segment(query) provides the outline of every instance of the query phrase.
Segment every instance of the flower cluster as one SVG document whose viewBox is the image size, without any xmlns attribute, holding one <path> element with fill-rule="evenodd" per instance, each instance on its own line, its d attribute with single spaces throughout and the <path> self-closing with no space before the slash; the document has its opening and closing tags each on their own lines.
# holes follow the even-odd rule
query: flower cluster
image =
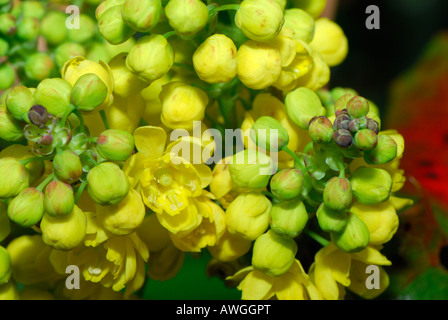
<svg viewBox="0 0 448 320">
<path fill-rule="evenodd" d="M 392 238 L 398 227 L 397 210 L 411 203 L 395 196 L 405 181 L 399 166 L 405 144 L 399 132 L 382 130 L 378 111 L 373 103 L 349 89 L 324 90 L 330 79 L 330 68 L 341 63 L 348 53 L 348 42 L 339 25 L 321 15 L 326 1 L 245 0 L 241 1 L 159 0 L 90 0 L 89 14 L 81 15 L 80 30 L 57 27 L 67 19 L 59 9 L 49 9 L 36 1 L 18 2 L 0 1 L 2 34 L 7 35 L 4 53 L 7 68 L 14 65 L 16 51 L 23 52 L 29 32 L 36 31 L 28 40 L 41 36 L 51 53 L 40 52 L 26 57 L 24 78 L 4 84 L 7 90 L 0 101 L 0 139 L 8 143 L 0 150 L 0 298 L 29 299 L 37 296 L 52 299 L 133 299 L 147 279 L 164 280 L 174 277 L 182 266 L 185 253 L 211 254 L 210 266 L 231 264 L 247 256 L 249 262 L 225 280 L 237 283 L 244 299 L 343 299 L 346 288 L 368 299 L 377 296 L 387 288 L 370 291 L 363 285 L 364 265 L 388 266 L 391 262 L 380 253 L 381 246 Z M 298 252 L 313 250 L 302 244 L 304 234 L 322 245 L 309 269 L 304 268 Z M 66 269 L 75 265 L 81 273 L 80 290 L 68 290 Z M 18 32 L 28 24 L 27 18 L 41 26 Z M 382 283 L 388 283 L 387 273 L 382 269 Z M 99 46 L 109 53 L 103 55 Z"/>
</svg>

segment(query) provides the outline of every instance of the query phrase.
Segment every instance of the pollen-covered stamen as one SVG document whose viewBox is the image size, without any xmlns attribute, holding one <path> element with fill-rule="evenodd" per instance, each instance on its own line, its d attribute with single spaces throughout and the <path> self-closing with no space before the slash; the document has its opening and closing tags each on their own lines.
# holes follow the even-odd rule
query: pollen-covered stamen
<svg viewBox="0 0 448 320">
<path fill-rule="evenodd" d="M 158 183 L 165 187 L 169 187 L 173 182 L 174 180 L 171 174 L 169 169 L 165 168 L 158 169 L 155 175 L 156 178 Z"/>
</svg>

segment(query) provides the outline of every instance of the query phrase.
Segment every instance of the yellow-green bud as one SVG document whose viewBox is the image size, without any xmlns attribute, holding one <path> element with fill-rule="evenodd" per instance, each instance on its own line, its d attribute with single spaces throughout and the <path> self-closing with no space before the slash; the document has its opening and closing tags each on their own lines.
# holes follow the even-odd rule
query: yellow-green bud
<svg viewBox="0 0 448 320">
<path fill-rule="evenodd" d="M 389 199 L 391 193 L 393 181 L 389 173 L 385 169 L 366 167 L 360 167 L 351 175 L 350 179 L 354 196 L 359 203 L 366 204 L 373 204 L 383 202 Z"/>
<path fill-rule="evenodd" d="M 142 32 L 147 32 L 156 26 L 159 21 L 162 9 L 161 0 L 126 0 L 123 5 L 122 12 L 123 21 L 133 29 Z"/>
<path fill-rule="evenodd" d="M 81 177 L 82 173 L 82 164 L 80 158 L 75 152 L 68 150 L 63 151 L 63 152 L 56 154 L 53 160 L 53 166 L 54 172 L 57 178 L 67 183 L 71 183 L 77 180 Z"/>
<path fill-rule="evenodd" d="M 258 190 L 264 189 L 268 184 L 271 176 L 274 172 L 273 164 L 269 156 L 261 152 L 250 149 L 246 149 L 235 154 L 232 159 L 232 163 L 229 164 L 229 169 L 233 182 L 237 187 Z"/>
<path fill-rule="evenodd" d="M 280 276 L 288 271 L 295 259 L 295 256 L 298 250 L 298 247 L 294 239 L 281 236 L 270 230 L 257 238 L 254 243 L 252 259 L 252 265 L 255 269 L 260 271 L 269 276 L 274 277 Z"/>
<path fill-rule="evenodd" d="M 46 187 L 44 193 L 44 208 L 46 213 L 52 216 L 66 215 L 72 212 L 74 205 L 74 198 L 73 189 L 70 185 L 63 182 L 55 180 L 49 183 Z"/>
<path fill-rule="evenodd" d="M 272 205 L 271 201 L 261 193 L 246 193 L 238 196 L 230 203 L 226 211 L 226 215 L 225 217 L 228 230 L 231 234 L 236 235 L 248 240 L 254 240 L 266 231 L 269 226 L 269 215 Z"/>
<path fill-rule="evenodd" d="M 78 78 L 70 94 L 70 99 L 71 103 L 77 107 L 80 111 L 84 112 L 89 113 L 93 112 L 105 102 L 108 96 L 108 89 L 105 83 L 101 79 L 97 74 L 91 73 L 87 73 Z"/>
<path fill-rule="evenodd" d="M 295 198 L 299 196 L 301 192 L 303 184 L 303 175 L 301 171 L 296 169 L 284 169 L 274 174 L 270 182 L 270 189 L 273 194 L 278 198 L 282 200 L 289 200 Z"/>
<path fill-rule="evenodd" d="M 101 205 L 115 205 L 122 201 L 128 193 L 130 186 L 127 178 L 124 173 L 118 165 L 112 162 L 103 162 L 90 170 L 87 176 L 88 192 L 92 199 L 97 203 Z"/>
<path fill-rule="evenodd" d="M 68 82 L 61 78 L 52 78 L 50 79 L 45 79 L 39 83 L 35 91 L 34 96 L 36 103 L 45 107 L 49 113 L 55 116 L 55 117 L 60 116 L 68 112 L 70 104 L 70 98 L 71 86 Z"/>
<path fill-rule="evenodd" d="M 38 19 L 33 17 L 24 17 L 20 22 L 18 25 L 17 35 L 21 40 L 26 41 L 30 41 L 34 39 L 38 36 L 39 32 L 39 27 L 40 23 Z"/>
<path fill-rule="evenodd" d="M 292 37 L 293 39 L 305 41 L 307 44 L 311 41 L 314 35 L 314 31 L 315 25 L 314 19 L 305 11 L 301 9 L 297 8 L 287 9 L 284 13 L 284 17 L 285 21 L 283 27 L 288 28 L 292 30 Z"/>
<path fill-rule="evenodd" d="M 2 177 L 0 180 L 0 199 L 6 199 L 14 197 L 29 186 L 29 174 L 25 166 L 16 159 L 12 157 L 6 157 L 4 158 L 0 158 L 0 177 Z"/>
<path fill-rule="evenodd" d="M 174 62 L 174 55 L 173 50 L 166 38 L 158 34 L 152 34 L 154 35 L 144 36 L 138 40 L 129 52 L 126 61 L 126 67 L 134 73 L 144 80 L 151 82 L 161 77 L 170 70 Z"/>
<path fill-rule="evenodd" d="M 28 88 L 22 85 L 18 85 L 11 89 L 6 97 L 6 106 L 8 110 L 12 115 L 15 119 L 29 122 L 28 117 L 28 113 L 32 106 L 36 104 L 32 91 Z"/>
<path fill-rule="evenodd" d="M 41 81 L 45 79 L 50 77 L 50 76 L 54 70 L 55 64 L 51 56 L 47 53 L 42 52 L 38 52 L 33 54 L 26 59 L 25 64 L 25 68 L 24 66 L 26 76 L 32 80 Z"/>
<path fill-rule="evenodd" d="M 123 43 L 131 37 L 136 31 L 126 24 L 122 16 L 122 5 L 116 5 L 105 8 L 102 11 L 101 5 L 97 7 L 96 13 L 96 17 L 98 22 L 98 29 L 100 33 L 110 44 L 117 45 Z"/>
<path fill-rule="evenodd" d="M 9 88 L 13 86 L 16 77 L 14 68 L 11 65 L 4 63 L 0 65 L 0 90 L 4 90 Z"/>
<path fill-rule="evenodd" d="M 58 45 L 62 43 L 66 40 L 67 34 L 66 22 L 67 16 L 63 12 L 56 10 L 51 10 L 43 17 L 40 28 L 40 31 L 43 36 L 50 45 Z"/>
<path fill-rule="evenodd" d="M 394 139 L 390 136 L 386 135 L 378 135 L 378 141 L 376 147 L 364 153 L 364 159 L 367 163 L 372 165 L 385 164 L 390 162 L 396 158 L 398 146 Z"/>
<path fill-rule="evenodd" d="M 323 116 L 319 116 L 311 119 L 308 130 L 310 137 L 313 142 L 320 143 L 330 143 L 333 139 L 334 132 L 333 125 L 327 117 Z"/>
<path fill-rule="evenodd" d="M 250 39 L 258 41 L 265 41 L 273 39 L 280 31 L 284 23 L 283 10 L 278 2 L 274 0 L 243 0 L 235 16 L 235 23 L 240 30 Z"/>
<path fill-rule="evenodd" d="M 7 141 L 18 141 L 23 139 L 23 127 L 24 127 L 23 123 L 14 118 L 4 105 L 0 105 L 0 139 Z"/>
<path fill-rule="evenodd" d="M 67 35 L 69 41 L 77 43 L 82 44 L 87 42 L 93 38 L 96 32 L 96 21 L 92 19 L 89 15 L 85 14 L 79 14 L 79 28 L 74 28 L 68 29 L 68 33 Z"/>
<path fill-rule="evenodd" d="M 9 282 L 10 279 L 12 274 L 12 265 L 10 256 L 7 250 L 2 246 L 0 246 L 0 286 L 4 285 Z"/>
<path fill-rule="evenodd" d="M 320 16 L 323 12 L 327 4 L 327 0 L 291 0 L 291 5 L 296 8 L 300 8 L 304 10 L 310 14 L 313 18 L 316 18 Z"/>
<path fill-rule="evenodd" d="M 346 107 L 348 112 L 352 118 L 360 118 L 366 116 L 369 112 L 369 101 L 364 98 L 360 96 L 356 96 L 354 97 L 348 101 Z"/>
<path fill-rule="evenodd" d="M 11 231 L 11 224 L 9 218 L 7 214 L 7 208 L 5 204 L 4 203 L 0 201 L 0 242 L 1 242 L 8 237 Z"/>
<path fill-rule="evenodd" d="M 322 203 L 317 210 L 316 215 L 318 222 L 319 226 L 323 232 L 339 232 L 343 230 L 346 225 L 348 220 L 348 216 L 346 210 L 340 211 L 336 211 L 329 208 L 323 203 Z"/>
<path fill-rule="evenodd" d="M 27 188 L 22 191 L 9 203 L 7 211 L 10 220 L 23 227 L 30 227 L 38 223 L 41 219 L 44 213 L 44 204 L 43 206 L 44 197 L 43 193 L 35 188 Z"/>
<path fill-rule="evenodd" d="M 9 50 L 10 47 L 8 41 L 2 38 L 0 38 L 0 57 L 6 55 Z"/>
<path fill-rule="evenodd" d="M 128 97 L 132 95 L 138 95 L 148 86 L 148 82 L 141 79 L 139 77 L 126 67 L 126 60 L 128 53 L 126 52 L 121 52 L 111 59 L 108 64 L 110 68 L 113 77 L 114 85 L 114 94 L 124 98 Z"/>
<path fill-rule="evenodd" d="M 346 178 L 332 177 L 326 184 L 324 190 L 323 197 L 325 205 L 329 208 L 333 210 L 339 211 L 347 209 L 351 204 L 353 198 L 350 181 Z"/>
<path fill-rule="evenodd" d="M 281 150 L 288 145 L 289 141 L 289 136 L 287 130 L 280 124 L 278 120 L 268 116 L 262 116 L 257 119 L 253 125 L 251 129 L 250 134 L 251 139 L 255 142 L 257 146 L 263 149 L 267 150 L 271 152 L 277 152 Z"/>
<path fill-rule="evenodd" d="M 62 44 L 58 46 L 57 46 L 54 52 L 55 61 L 58 68 L 59 69 L 61 69 L 65 63 L 67 61 L 72 58 L 79 56 L 85 56 L 86 54 L 86 49 L 81 44 L 73 42 L 66 42 Z"/>
<path fill-rule="evenodd" d="M 327 110 L 323 107 L 319 98 L 315 92 L 305 87 L 301 87 L 290 92 L 286 95 L 285 102 L 286 111 L 290 120 L 294 123 L 299 127 L 303 129 L 308 129 L 309 127 L 310 120 L 315 117 L 324 116 Z"/>
<path fill-rule="evenodd" d="M 42 238 L 43 242 L 54 249 L 67 251 L 76 247 L 82 243 L 86 235 L 87 221 L 85 214 L 80 208 L 75 205 L 71 213 L 61 216 L 53 217 L 47 214 L 43 216 L 40 224 L 40 228 L 42 232 Z"/>
<path fill-rule="evenodd" d="M 370 233 L 365 223 L 354 214 L 349 212 L 346 226 L 342 231 L 335 233 L 331 233 L 331 238 L 333 243 L 339 248 L 344 251 L 348 253 L 352 253 L 361 251 L 366 248 L 369 243 L 370 239 Z"/>
<path fill-rule="evenodd" d="M 110 129 L 105 131 L 104 131 L 98 136 L 97 141 L 97 148 L 102 157 L 108 160 L 113 161 L 124 161 L 129 158 L 132 154 L 134 150 L 134 140 L 133 135 L 128 132 L 129 131 L 114 129 Z"/>
<path fill-rule="evenodd" d="M 180 36 L 189 37 L 195 34 L 199 31 L 204 28 L 208 21 L 209 12 L 205 3 L 199 0 L 170 0 L 165 9 L 165 13 L 170 25 Z"/>
<path fill-rule="evenodd" d="M 294 238 L 298 236 L 302 232 L 306 225 L 308 221 L 309 217 L 305 207 L 301 200 L 296 198 L 291 200 L 283 201 L 273 204 L 270 213 L 270 227 L 276 234 L 287 237 Z"/>
<path fill-rule="evenodd" d="M 370 150 L 376 147 L 378 140 L 377 134 L 372 130 L 368 129 L 362 129 L 358 131 L 357 131 L 354 137 L 354 142 L 357 148 L 361 150 L 366 151 Z"/>
<path fill-rule="evenodd" d="M 11 36 L 15 34 L 17 31 L 17 20 L 15 16 L 9 13 L 3 13 L 1 14 L 0 15 L 0 33 Z"/>
<path fill-rule="evenodd" d="M 37 1 L 24 1 L 20 4 L 22 12 L 23 17 L 32 17 L 37 19 L 41 19 L 44 17 L 46 10 L 45 6 L 41 2 L 36 0 Z"/>
</svg>

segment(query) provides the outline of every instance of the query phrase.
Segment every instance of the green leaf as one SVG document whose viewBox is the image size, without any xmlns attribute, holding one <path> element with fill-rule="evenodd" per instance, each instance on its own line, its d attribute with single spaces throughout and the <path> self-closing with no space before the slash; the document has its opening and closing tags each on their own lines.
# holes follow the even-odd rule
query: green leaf
<svg viewBox="0 0 448 320">
<path fill-rule="evenodd" d="M 442 268 L 434 267 L 429 267 L 422 273 L 415 278 L 403 291 L 399 296 L 398 299 L 415 300 L 444 300 L 448 299 L 448 272 Z"/>
</svg>

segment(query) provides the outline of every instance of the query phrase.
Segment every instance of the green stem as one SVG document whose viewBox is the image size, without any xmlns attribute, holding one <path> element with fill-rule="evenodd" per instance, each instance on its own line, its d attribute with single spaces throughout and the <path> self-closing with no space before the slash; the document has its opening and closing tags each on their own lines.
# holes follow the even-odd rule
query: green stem
<svg viewBox="0 0 448 320">
<path fill-rule="evenodd" d="M 175 62 L 174 61 L 173 66 L 175 66 L 191 70 L 191 71 L 195 71 L 194 67 L 191 65 Z"/>
<path fill-rule="evenodd" d="M 303 152 L 305 154 L 307 154 L 312 148 L 313 150 L 313 142 L 310 142 L 304 147 Z"/>
<path fill-rule="evenodd" d="M 305 172 L 309 171 L 303 166 L 302 161 L 302 159 L 294 152 L 286 146 L 282 149 L 282 150 L 286 152 L 293 157 L 295 164 L 297 164 L 299 167 L 301 171 Z"/>
<path fill-rule="evenodd" d="M 54 176 L 54 172 L 50 174 L 44 181 L 39 184 L 39 185 L 35 188 L 41 192 L 43 192 L 43 190 L 46 186 L 47 184 L 53 180 L 55 175 Z"/>
<path fill-rule="evenodd" d="M 240 4 L 226 4 L 228 5 L 224 5 L 211 9 L 211 13 L 222 11 L 231 10 L 238 10 L 240 8 Z"/>
<path fill-rule="evenodd" d="M 52 154 L 51 156 L 36 157 L 20 160 L 21 163 L 25 166 L 30 163 L 36 161 L 42 161 L 49 160 L 53 158 Z"/>
<path fill-rule="evenodd" d="M 109 130 L 110 128 L 107 118 L 106 114 L 104 110 L 102 110 L 99 112 L 101 117 L 106 130 Z"/>
<path fill-rule="evenodd" d="M 82 182 L 75 195 L 75 204 L 77 204 L 84 190 L 87 185 L 87 180 L 86 180 L 82 181 Z"/>
<path fill-rule="evenodd" d="M 344 164 L 342 162 L 338 162 L 339 174 L 339 178 L 345 178 L 345 171 Z"/>
<path fill-rule="evenodd" d="M 80 122 L 80 131 L 83 132 L 84 132 L 84 120 L 82 115 L 79 111 L 78 109 L 74 109 L 73 111 L 77 116 Z"/>
<path fill-rule="evenodd" d="M 263 193 L 261 194 L 265 194 L 264 195 L 269 197 L 273 199 L 276 199 L 276 196 L 270 192 L 265 190 L 261 192 Z"/>
<path fill-rule="evenodd" d="M 320 244 L 325 247 L 326 246 L 330 244 L 330 241 L 326 239 L 314 232 L 310 230 L 304 230 L 304 233 L 308 235 L 311 238 Z"/>
<path fill-rule="evenodd" d="M 167 39 L 173 36 L 177 35 L 177 32 L 173 30 L 173 31 L 166 32 L 166 33 L 162 35 Z"/>
</svg>

